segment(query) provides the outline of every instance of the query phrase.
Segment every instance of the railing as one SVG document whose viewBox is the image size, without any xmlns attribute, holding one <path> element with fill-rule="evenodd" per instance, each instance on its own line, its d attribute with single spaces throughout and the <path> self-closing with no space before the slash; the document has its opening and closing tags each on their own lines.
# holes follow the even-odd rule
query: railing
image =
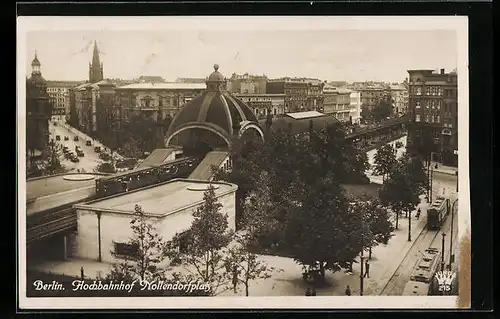
<svg viewBox="0 0 500 319">
<path fill-rule="evenodd" d="M 391 127 L 396 125 L 403 124 L 408 122 L 408 118 L 407 116 L 403 116 L 401 117 L 387 120 L 379 124 L 372 125 L 368 127 L 360 129 L 352 133 L 348 134 L 347 134 L 346 138 L 349 139 L 370 133 L 374 132 Z"/>
</svg>

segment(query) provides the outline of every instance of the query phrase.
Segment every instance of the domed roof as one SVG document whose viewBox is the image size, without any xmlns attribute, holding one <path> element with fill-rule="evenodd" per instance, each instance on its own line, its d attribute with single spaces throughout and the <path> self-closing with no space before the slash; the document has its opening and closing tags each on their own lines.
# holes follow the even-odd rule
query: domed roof
<svg viewBox="0 0 500 319">
<path fill-rule="evenodd" d="M 208 81 L 209 81 L 216 82 L 214 81 L 220 82 L 224 82 L 225 80 L 224 76 L 218 71 L 220 65 L 216 64 L 214 66 L 214 72 L 210 74 L 209 78 L 208 76 Z"/>
<path fill-rule="evenodd" d="M 37 57 L 37 55 L 35 52 L 35 56 L 31 64 L 33 66 L 39 66 L 37 67 L 41 66 L 41 64 Z"/>
<path fill-rule="evenodd" d="M 258 126 L 258 121 L 251 109 L 242 101 L 226 91 L 223 85 L 225 82 L 224 76 L 218 71 L 218 65 L 214 65 L 215 71 L 207 78 L 207 89 L 201 94 L 183 106 L 173 119 L 168 130 L 166 144 L 168 145 L 170 138 L 182 131 L 192 128 L 199 128 L 208 130 L 213 132 L 227 140 L 231 140 L 234 136 L 238 136 L 240 129 L 250 124 L 254 124 L 256 129 L 261 130 Z"/>
</svg>

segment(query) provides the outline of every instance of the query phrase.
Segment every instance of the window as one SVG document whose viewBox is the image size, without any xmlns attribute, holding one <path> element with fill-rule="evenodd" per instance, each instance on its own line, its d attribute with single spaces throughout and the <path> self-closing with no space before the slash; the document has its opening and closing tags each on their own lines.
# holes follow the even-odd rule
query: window
<svg viewBox="0 0 500 319">
<path fill-rule="evenodd" d="M 416 114 L 415 120 L 416 122 L 420 122 L 420 114 Z"/>
<path fill-rule="evenodd" d="M 115 241 L 114 246 L 114 251 L 116 256 L 120 258 L 133 259 L 137 256 L 138 248 L 138 246 L 126 243 L 116 243 Z"/>
<path fill-rule="evenodd" d="M 429 123 L 430 122 L 430 118 L 429 115 L 426 115 L 425 118 L 425 122 Z"/>
<path fill-rule="evenodd" d="M 436 117 L 436 121 L 434 122 L 439 123 L 440 123 L 440 117 L 438 114 Z"/>
</svg>

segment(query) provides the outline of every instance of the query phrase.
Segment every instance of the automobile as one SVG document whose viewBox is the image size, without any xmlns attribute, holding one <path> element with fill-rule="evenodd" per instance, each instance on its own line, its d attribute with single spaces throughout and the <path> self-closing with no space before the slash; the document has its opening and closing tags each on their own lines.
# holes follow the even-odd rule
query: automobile
<svg viewBox="0 0 500 319">
<path fill-rule="evenodd" d="M 79 158 L 80 157 L 84 157 L 84 153 L 81 149 L 77 149 L 79 150 L 76 150 L 76 152 Z"/>
<path fill-rule="evenodd" d="M 103 152 L 99 154 L 99 158 L 106 161 L 111 160 L 112 156 L 110 154 Z"/>
<path fill-rule="evenodd" d="M 60 135 L 56 135 L 56 141 L 60 141 L 61 139 Z"/>
<path fill-rule="evenodd" d="M 69 141 L 69 137 L 67 136 L 65 136 L 64 139 L 64 141 Z"/>
<path fill-rule="evenodd" d="M 78 136 L 74 136 L 73 140 L 75 141 L 79 141 L 79 140 Z"/>
<path fill-rule="evenodd" d="M 91 146 L 92 144 L 91 140 L 86 140 L 86 146 Z"/>
<path fill-rule="evenodd" d="M 57 122 L 55 120 L 53 123 L 54 126 L 57 126 Z"/>
<path fill-rule="evenodd" d="M 82 150 L 80 145 L 76 145 L 75 147 L 75 151 Z"/>
<path fill-rule="evenodd" d="M 74 156 L 70 158 L 71 162 L 75 163 L 80 161 L 78 157 L 76 156 Z"/>
<path fill-rule="evenodd" d="M 68 153 L 69 152 L 69 148 L 66 146 L 64 146 L 63 149 L 63 153 Z"/>
<path fill-rule="evenodd" d="M 71 159 L 73 156 L 74 155 L 70 152 L 66 152 L 65 154 L 64 152 L 64 157 L 67 159 Z"/>
<path fill-rule="evenodd" d="M 95 146 L 97 147 L 94 147 L 94 152 L 96 153 L 100 153 L 101 152 L 101 148 L 99 146 Z"/>
</svg>

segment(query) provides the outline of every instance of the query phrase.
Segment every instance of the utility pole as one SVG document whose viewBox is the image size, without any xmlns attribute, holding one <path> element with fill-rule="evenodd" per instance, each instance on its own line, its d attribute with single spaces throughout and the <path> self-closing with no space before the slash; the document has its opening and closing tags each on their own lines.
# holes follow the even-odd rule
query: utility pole
<svg viewBox="0 0 500 319">
<path fill-rule="evenodd" d="M 458 197 L 453 203 L 451 210 L 451 225 L 449 251 L 450 255 L 449 262 L 449 267 L 451 271 L 452 262 L 453 263 L 454 261 L 454 256 L 452 248 L 453 240 L 453 235 L 454 217 L 454 212 L 455 206 L 458 201 Z"/>
<path fill-rule="evenodd" d="M 456 191 L 458 194 L 459 189 L 458 184 L 458 171 L 456 171 L 455 174 L 457 179 L 456 182 Z"/>
<path fill-rule="evenodd" d="M 364 258 L 361 254 L 360 259 L 360 264 L 361 262 L 360 271 L 360 296 L 363 296 L 364 284 Z M 361 253 L 362 255 L 362 252 Z"/>
<path fill-rule="evenodd" d="M 430 171 L 430 192 L 429 190 L 430 195 L 429 199 L 430 199 L 429 203 L 432 203 L 432 195 L 433 179 L 433 169 L 431 166 Z"/>
<path fill-rule="evenodd" d="M 409 209 L 408 218 L 408 241 L 411 241 L 411 212 Z"/>
<path fill-rule="evenodd" d="M 442 254 L 441 267 L 441 271 L 444 271 L 444 267 L 445 261 L 444 262 L 445 254 L 444 250 L 445 246 L 445 237 L 446 235 L 443 231 L 442 236 Z"/>
</svg>

